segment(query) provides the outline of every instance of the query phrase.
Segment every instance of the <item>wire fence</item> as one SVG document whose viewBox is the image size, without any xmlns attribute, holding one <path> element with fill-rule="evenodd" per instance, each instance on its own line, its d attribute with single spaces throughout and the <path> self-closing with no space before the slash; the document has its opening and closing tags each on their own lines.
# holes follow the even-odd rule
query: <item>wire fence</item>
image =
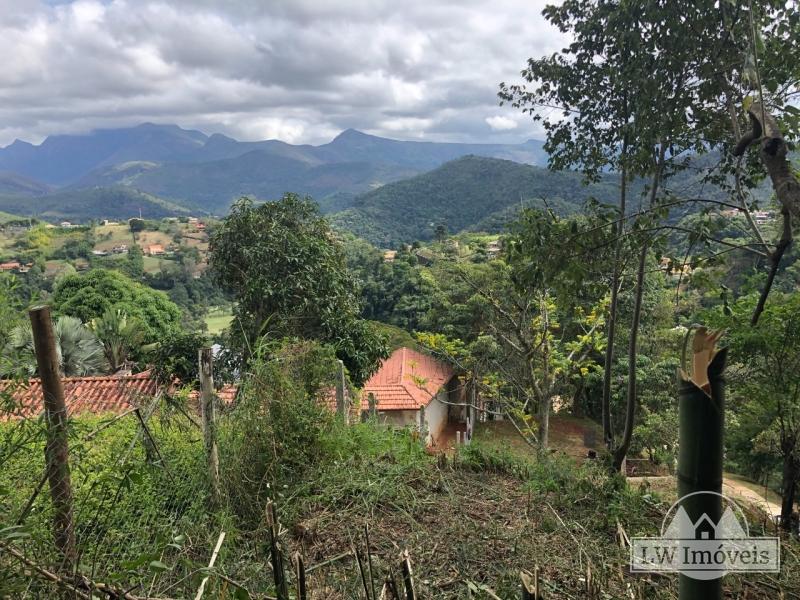
<svg viewBox="0 0 800 600">
<path fill-rule="evenodd" d="M 47 424 L 44 417 L 4 421 L 0 427 L 0 485 L 3 497 L 0 506 L 0 543 L 4 552 L 0 552 L 0 596 L 43 598 L 61 583 L 36 568 L 54 575 L 72 570 L 78 584 L 91 588 L 91 582 L 102 582 L 106 587 L 125 589 L 129 595 L 151 596 L 182 572 L 166 566 L 184 564 L 191 567 L 196 554 L 205 554 L 206 548 L 194 548 L 206 540 L 190 539 L 184 532 L 197 530 L 197 518 L 206 514 L 205 463 L 202 432 L 181 413 L 170 409 L 162 397 L 141 399 L 141 404 L 116 415 L 102 417 L 86 415 L 70 420 L 68 486 L 71 492 L 71 531 L 61 532 L 74 545 L 68 556 L 60 550 L 54 526 L 53 482 L 48 480 L 46 469 Z"/>
<path fill-rule="evenodd" d="M 171 599 L 194 597 L 270 598 L 250 590 L 270 590 L 275 584 L 267 541 L 272 531 L 283 540 L 287 530 L 265 516 L 265 505 L 273 493 L 269 483 L 276 475 L 251 458 L 254 446 L 261 452 L 256 434 L 269 419 L 263 407 L 281 405 L 280 397 L 295 392 L 278 382 L 257 379 L 244 384 L 254 390 L 273 385 L 274 403 L 252 402 L 243 408 L 221 400 L 213 388 L 209 367 L 205 377 L 201 368 L 201 392 L 184 393 L 169 386 L 154 394 L 143 394 L 121 377 L 107 393 L 123 398 L 111 411 L 99 416 L 91 411 L 103 404 L 88 380 L 64 394 L 67 417 L 65 431 L 68 453 L 58 454 L 59 421 L 48 407 L 45 380 L 3 382 L 0 388 L 0 598 L 148 598 Z M 313 430 L 320 406 L 310 405 L 306 426 L 297 429 L 298 436 Z M 270 464 L 305 460 L 302 456 L 285 455 Z M 333 385 L 333 376 L 326 373 L 326 390 Z M 275 373 L 293 368 L 286 362 Z M 209 348 L 200 352 L 210 361 Z M 225 476 L 219 479 L 220 461 Z"/>
</svg>

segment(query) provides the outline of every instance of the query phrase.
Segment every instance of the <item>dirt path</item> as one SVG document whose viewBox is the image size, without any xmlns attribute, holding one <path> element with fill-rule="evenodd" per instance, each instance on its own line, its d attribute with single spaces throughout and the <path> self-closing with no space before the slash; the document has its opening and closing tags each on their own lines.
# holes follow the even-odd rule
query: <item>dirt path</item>
<svg viewBox="0 0 800 600">
<path fill-rule="evenodd" d="M 781 506 L 764 498 L 764 496 L 735 480 L 727 478 L 723 478 L 723 494 L 736 499 L 737 497 L 743 499 L 751 504 L 759 507 L 773 517 L 779 516 L 781 512 Z"/>
<path fill-rule="evenodd" d="M 743 501 L 758 507 L 774 517 L 780 515 L 781 509 L 780 505 L 768 500 L 761 494 L 749 488 L 740 482 L 729 478 L 723 477 L 723 494 L 734 500 Z M 655 489 L 665 489 L 670 488 L 674 489 L 675 483 L 675 478 L 670 476 L 662 477 L 643 477 L 628 477 L 629 485 L 636 486 L 646 481 L 650 483 Z"/>
</svg>

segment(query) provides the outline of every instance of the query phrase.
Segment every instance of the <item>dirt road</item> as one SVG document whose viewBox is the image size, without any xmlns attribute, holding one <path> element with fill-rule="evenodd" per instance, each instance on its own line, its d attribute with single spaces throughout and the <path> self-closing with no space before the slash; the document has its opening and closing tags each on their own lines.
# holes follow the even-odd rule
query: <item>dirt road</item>
<svg viewBox="0 0 800 600">
<path fill-rule="evenodd" d="M 729 478 L 723 477 L 723 494 L 735 501 L 743 501 L 760 508 L 773 517 L 780 515 L 781 509 L 780 505 L 768 500 L 761 494 L 751 489 L 740 482 Z M 675 483 L 675 477 L 665 476 L 667 477 L 628 477 L 628 483 L 632 486 L 637 486 L 647 481 L 654 489 L 659 490 L 674 489 Z"/>
</svg>

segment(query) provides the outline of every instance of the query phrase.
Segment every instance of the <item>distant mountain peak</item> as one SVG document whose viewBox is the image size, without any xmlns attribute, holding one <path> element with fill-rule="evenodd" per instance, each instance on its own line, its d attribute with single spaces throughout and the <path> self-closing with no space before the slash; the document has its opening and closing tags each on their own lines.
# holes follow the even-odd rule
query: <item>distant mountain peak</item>
<svg viewBox="0 0 800 600">
<path fill-rule="evenodd" d="M 373 139 L 375 136 L 370 135 L 356 129 L 352 128 L 348 128 L 343 131 L 338 135 L 334 138 L 333 142 L 341 141 L 365 139 Z"/>
<path fill-rule="evenodd" d="M 24 148 L 33 147 L 33 145 L 29 142 L 16 138 L 12 143 L 4 148 Z"/>
</svg>

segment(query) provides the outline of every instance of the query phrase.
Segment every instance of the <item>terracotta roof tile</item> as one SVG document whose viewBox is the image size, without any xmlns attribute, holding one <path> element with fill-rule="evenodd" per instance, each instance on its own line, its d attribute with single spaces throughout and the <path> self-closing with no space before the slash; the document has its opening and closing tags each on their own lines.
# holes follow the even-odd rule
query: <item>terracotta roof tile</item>
<svg viewBox="0 0 800 600">
<path fill-rule="evenodd" d="M 70 415 L 85 413 L 101 414 L 110 413 L 121 413 L 135 405 L 139 398 L 155 395 L 159 390 L 159 386 L 155 378 L 148 371 L 127 376 L 110 376 L 70 377 L 62 379 L 67 408 Z M 0 380 L 0 393 L 9 393 L 13 399 L 15 409 L 9 414 L 0 415 L 0 420 L 35 417 L 43 411 L 42 389 L 40 379 L 30 379 L 26 384 L 10 380 Z"/>
<path fill-rule="evenodd" d="M 427 406 L 440 389 L 456 375 L 455 371 L 448 365 L 428 355 L 404 347 L 398 349 L 387 359 L 382 364 L 378 371 L 368 380 L 363 389 L 362 397 L 366 399 L 371 392 L 378 402 L 377 407 L 378 411 L 394 410 L 417 410 L 423 406 Z"/>
</svg>

